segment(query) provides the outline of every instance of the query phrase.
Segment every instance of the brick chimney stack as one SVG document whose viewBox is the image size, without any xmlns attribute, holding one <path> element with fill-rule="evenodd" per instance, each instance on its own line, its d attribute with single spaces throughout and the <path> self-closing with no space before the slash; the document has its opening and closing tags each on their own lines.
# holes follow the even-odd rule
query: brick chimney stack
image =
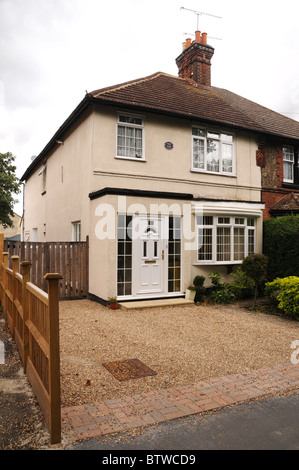
<svg viewBox="0 0 299 470">
<path fill-rule="evenodd" d="M 211 86 L 211 61 L 215 49 L 207 44 L 207 33 L 202 33 L 199 31 L 195 31 L 195 39 L 193 42 L 189 37 L 183 44 L 183 51 L 176 60 L 179 71 L 179 77 L 184 78 L 188 78 L 201 85 Z"/>
</svg>

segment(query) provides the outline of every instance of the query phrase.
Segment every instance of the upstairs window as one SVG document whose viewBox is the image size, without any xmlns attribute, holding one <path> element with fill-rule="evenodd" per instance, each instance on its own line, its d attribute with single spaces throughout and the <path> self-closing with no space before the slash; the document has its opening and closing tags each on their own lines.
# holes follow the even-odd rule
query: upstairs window
<svg viewBox="0 0 299 470">
<path fill-rule="evenodd" d="M 144 139 L 143 135 L 144 127 L 143 119 L 140 117 L 131 116 L 127 115 L 119 115 L 117 125 L 117 157 L 136 160 L 144 160 Z"/>
<path fill-rule="evenodd" d="M 41 185 L 41 195 L 42 195 L 46 194 L 46 190 L 47 176 L 47 164 L 45 163 L 42 167 L 39 173 L 38 172 L 38 176 L 42 176 Z"/>
<path fill-rule="evenodd" d="M 208 130 L 193 127 L 192 130 L 192 170 L 195 171 L 209 172 L 219 174 L 232 175 L 234 171 L 234 159 L 233 136 L 229 134 L 209 131 Z"/>
<path fill-rule="evenodd" d="M 289 183 L 294 183 L 294 165 L 295 161 L 294 148 L 291 146 L 286 146 L 284 147 L 283 148 L 283 166 L 284 178 L 284 182 Z"/>
</svg>

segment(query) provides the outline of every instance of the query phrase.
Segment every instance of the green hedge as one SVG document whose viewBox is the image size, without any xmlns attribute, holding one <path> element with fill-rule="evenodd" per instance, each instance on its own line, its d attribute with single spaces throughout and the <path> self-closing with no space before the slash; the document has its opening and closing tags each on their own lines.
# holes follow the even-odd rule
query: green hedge
<svg viewBox="0 0 299 470">
<path fill-rule="evenodd" d="M 271 279 L 288 277 L 289 276 L 299 276 L 299 215 L 291 215 L 267 220 L 264 221 L 263 247 L 263 252 L 268 258 L 268 265 L 267 272 Z"/>
<path fill-rule="evenodd" d="M 272 303 L 277 306 L 280 310 L 293 318 L 297 320 L 299 319 L 299 277 L 293 276 L 285 278 L 277 278 L 272 282 L 266 284 L 265 288 L 265 292 L 268 296 Z"/>
</svg>

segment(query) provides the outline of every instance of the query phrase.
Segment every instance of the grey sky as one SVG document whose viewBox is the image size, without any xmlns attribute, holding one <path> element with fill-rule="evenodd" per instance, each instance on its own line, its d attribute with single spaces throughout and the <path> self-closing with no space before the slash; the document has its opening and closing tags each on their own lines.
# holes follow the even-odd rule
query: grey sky
<svg viewBox="0 0 299 470">
<path fill-rule="evenodd" d="M 17 173 L 19 178 L 28 166 L 33 155 L 38 155 L 56 131 L 85 95 L 85 90 L 91 90 L 141 77 L 160 71 L 177 75 L 175 60 L 182 50 L 182 42 L 188 37 L 183 33 L 195 33 L 197 18 L 195 14 L 179 7 L 187 8 L 223 17 L 218 19 L 205 15 L 199 16 L 199 29 L 220 40 L 212 39 L 208 41 L 215 49 L 212 65 L 212 84 L 232 91 L 277 111 L 299 120 L 299 68 L 298 64 L 299 38 L 294 0 L 281 2 L 264 0 L 247 2 L 215 0 L 204 1 L 190 0 L 53 0 L 0 0 L 0 152 L 11 151 L 17 158 Z M 18 204 L 17 213 L 22 210 Z"/>
</svg>

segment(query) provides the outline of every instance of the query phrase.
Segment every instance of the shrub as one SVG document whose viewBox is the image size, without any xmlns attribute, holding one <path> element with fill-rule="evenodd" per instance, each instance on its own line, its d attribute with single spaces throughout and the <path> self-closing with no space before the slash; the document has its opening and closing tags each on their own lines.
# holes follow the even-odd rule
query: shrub
<svg viewBox="0 0 299 470">
<path fill-rule="evenodd" d="M 214 273 L 210 273 L 209 278 L 211 279 L 212 285 L 215 289 L 221 288 L 222 283 L 221 281 L 222 279 L 220 274 L 216 272 L 212 272 Z"/>
<path fill-rule="evenodd" d="M 263 252 L 268 258 L 268 266 L 267 270 L 270 277 L 273 280 L 277 278 L 283 278 L 291 276 L 299 276 L 299 265 L 298 261 L 299 245 L 299 215 L 290 215 L 288 216 L 280 217 L 273 219 L 265 220 L 263 224 Z"/>
<path fill-rule="evenodd" d="M 214 272 L 216 273 L 210 273 L 209 277 L 211 280 L 212 285 L 207 288 L 207 293 L 211 302 L 219 304 L 226 304 L 234 301 L 236 298 L 230 284 L 222 282 L 221 274 Z"/>
<path fill-rule="evenodd" d="M 233 275 L 233 279 L 231 283 L 230 282 L 231 289 L 235 296 L 237 300 L 242 300 L 254 297 L 255 289 L 255 285 L 254 281 L 247 276 L 243 270 L 239 267 Z"/>
<path fill-rule="evenodd" d="M 268 259 L 265 255 L 261 254 L 252 254 L 243 259 L 241 267 L 243 271 L 248 277 L 254 281 L 255 285 L 254 305 L 255 307 L 257 295 L 259 285 L 262 279 L 265 277 L 267 269 Z"/>
<path fill-rule="evenodd" d="M 272 303 L 274 303 L 281 311 L 295 319 L 299 320 L 299 277 L 294 276 L 290 276 L 285 278 L 278 278 L 273 281 L 274 282 L 266 283 L 265 291 Z"/>
<path fill-rule="evenodd" d="M 227 304 L 236 300 L 235 294 L 234 293 L 230 285 L 231 284 L 226 284 L 224 283 L 215 290 L 211 292 L 210 297 L 210 301 L 219 304 Z"/>
<path fill-rule="evenodd" d="M 202 287 L 205 281 L 205 277 L 203 276 L 198 275 L 194 277 L 193 281 L 193 285 L 197 287 Z"/>
<path fill-rule="evenodd" d="M 204 298 L 204 295 L 206 290 L 204 286 L 203 285 L 205 281 L 205 277 L 203 276 L 197 275 L 193 280 L 193 285 L 194 285 L 196 289 L 196 293 L 194 301 L 197 302 L 203 302 Z"/>
</svg>

